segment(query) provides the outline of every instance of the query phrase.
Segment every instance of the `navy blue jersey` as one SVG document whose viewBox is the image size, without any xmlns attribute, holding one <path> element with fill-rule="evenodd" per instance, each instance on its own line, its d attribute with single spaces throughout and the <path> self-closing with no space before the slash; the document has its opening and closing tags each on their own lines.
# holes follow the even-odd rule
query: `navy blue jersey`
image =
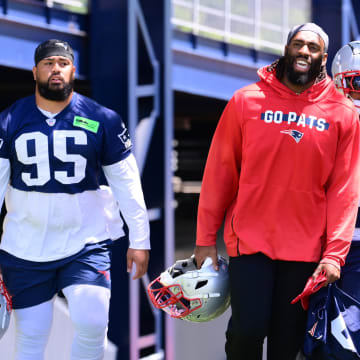
<svg viewBox="0 0 360 360">
<path fill-rule="evenodd" d="M 99 189 L 99 178 L 102 166 L 111 165 L 127 157 L 131 150 L 131 143 L 128 132 L 120 118 L 115 112 L 100 105 L 87 97 L 74 93 L 70 104 L 53 119 L 49 119 L 37 108 L 34 95 L 21 99 L 0 114 L 0 158 L 10 159 L 11 173 L 10 183 L 13 188 L 25 191 L 33 191 L 45 193 L 63 193 L 74 194 L 89 190 Z"/>
<path fill-rule="evenodd" d="M 318 292 L 311 296 L 308 314 L 304 348 L 304 352 L 308 360 L 322 359 L 323 360 L 349 360 L 360 359 L 360 303 L 342 290 L 338 288 L 336 284 L 330 284 L 328 287 L 320 289 Z"/>
</svg>

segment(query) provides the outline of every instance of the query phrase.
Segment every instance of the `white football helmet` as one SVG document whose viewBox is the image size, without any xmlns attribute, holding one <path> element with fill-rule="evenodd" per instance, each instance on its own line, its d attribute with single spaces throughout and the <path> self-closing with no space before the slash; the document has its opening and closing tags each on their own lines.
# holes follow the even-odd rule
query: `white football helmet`
<svg viewBox="0 0 360 360">
<path fill-rule="evenodd" d="M 359 112 L 360 112 L 360 100 L 356 100 L 351 97 L 350 92 L 355 92 L 360 93 L 360 41 L 353 41 L 340 48 L 335 55 L 333 60 L 331 69 L 334 82 L 337 89 L 342 93 L 353 101 Z"/>
<path fill-rule="evenodd" d="M 2 280 L 0 278 L 0 339 L 2 338 L 9 326 L 11 313 L 12 309 L 12 303 L 11 298 Z"/>
<path fill-rule="evenodd" d="M 228 266 L 227 262 L 223 257 L 218 256 L 219 271 L 214 270 L 211 258 L 207 257 L 200 269 L 196 269 L 195 259 L 194 255 L 188 259 L 177 261 L 157 278 L 148 285 L 148 292 L 151 301 L 155 307 L 163 310 L 171 316 L 175 318 L 182 319 L 192 322 L 207 322 L 221 315 L 230 306 L 230 300 Z"/>
</svg>

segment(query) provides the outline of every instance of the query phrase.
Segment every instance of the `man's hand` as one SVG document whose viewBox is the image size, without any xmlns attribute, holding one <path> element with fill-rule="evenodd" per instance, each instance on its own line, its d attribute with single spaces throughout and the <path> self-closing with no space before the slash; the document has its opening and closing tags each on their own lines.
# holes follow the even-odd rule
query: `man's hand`
<svg viewBox="0 0 360 360">
<path fill-rule="evenodd" d="M 217 252 L 217 248 L 216 245 L 212 245 L 214 246 L 196 246 L 194 250 L 195 259 L 196 263 L 197 269 L 200 269 L 203 263 L 208 256 L 212 259 L 213 266 L 216 271 L 219 269 L 218 264 Z"/>
<path fill-rule="evenodd" d="M 315 280 L 322 270 L 326 273 L 327 282 L 323 285 L 326 286 L 330 283 L 334 282 L 340 278 L 340 269 L 334 265 L 329 263 L 320 263 L 315 270 L 312 276 L 313 279 Z"/>
<path fill-rule="evenodd" d="M 141 278 L 147 271 L 149 259 L 149 250 L 137 249 L 135 249 L 129 248 L 127 252 L 127 271 L 129 274 L 132 270 L 133 264 L 134 262 L 136 266 L 136 272 L 133 278 L 131 279 L 135 280 Z"/>
</svg>

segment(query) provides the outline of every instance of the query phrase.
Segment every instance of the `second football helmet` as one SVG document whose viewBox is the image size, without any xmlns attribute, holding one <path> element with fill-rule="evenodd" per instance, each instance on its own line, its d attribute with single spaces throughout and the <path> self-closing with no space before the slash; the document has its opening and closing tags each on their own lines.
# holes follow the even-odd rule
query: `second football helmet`
<svg viewBox="0 0 360 360">
<path fill-rule="evenodd" d="M 207 257 L 200 269 L 196 269 L 195 259 L 194 255 L 188 259 L 177 261 L 157 278 L 148 285 L 148 292 L 151 301 L 155 307 L 163 310 L 175 318 L 183 319 L 192 322 L 207 322 L 221 315 L 230 306 L 230 300 L 228 266 L 227 262 L 223 257 L 218 256 L 219 271 L 214 270 L 211 258 Z"/>
<path fill-rule="evenodd" d="M 355 92 L 360 93 L 360 41 L 353 41 L 340 48 L 335 55 L 333 60 L 331 69 L 334 82 L 337 89 L 346 96 L 350 98 L 354 102 L 356 107 L 360 110 L 360 104 L 351 97 L 350 92 Z"/>
<path fill-rule="evenodd" d="M 11 313 L 12 309 L 12 303 L 11 298 L 2 280 L 0 278 L 0 339 L 1 339 L 7 330 L 9 326 Z"/>
</svg>

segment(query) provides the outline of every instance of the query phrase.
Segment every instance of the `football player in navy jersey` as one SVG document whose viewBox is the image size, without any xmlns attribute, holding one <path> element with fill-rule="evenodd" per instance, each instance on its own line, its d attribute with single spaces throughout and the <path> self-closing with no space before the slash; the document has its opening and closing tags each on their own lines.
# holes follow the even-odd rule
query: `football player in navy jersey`
<svg viewBox="0 0 360 360">
<path fill-rule="evenodd" d="M 39 360 L 43 357 L 51 326 L 54 296 L 61 290 L 67 301 L 75 333 L 70 359 L 103 359 L 106 341 L 110 292 L 110 261 L 109 246 L 112 241 L 124 235 L 119 209 L 129 228 L 129 246 L 127 254 L 127 269 L 130 273 L 135 263 L 136 269 L 133 279 L 141 278 L 147 271 L 150 245 L 149 234 L 149 222 L 136 161 L 131 151 L 132 147 L 128 132 L 118 114 L 73 91 L 75 67 L 73 51 L 67 42 L 59 40 L 48 40 L 39 45 L 35 51 L 34 79 L 36 83 L 35 95 L 20 99 L 0 114 L 0 202 L 5 201 L 7 212 L 4 223 L 0 249 L 0 264 L 3 279 L 11 295 L 16 322 L 16 360 Z M 110 187 L 101 187 L 99 178 L 103 173 Z"/>
<path fill-rule="evenodd" d="M 335 55 L 332 64 L 332 73 L 335 85 L 337 89 L 353 102 L 360 116 L 360 41 L 352 41 L 341 48 Z M 360 211 L 358 211 L 356 222 L 356 227 L 353 236 L 351 247 L 346 259 L 345 265 L 342 269 L 342 275 L 339 281 L 339 287 L 360 302 Z"/>
</svg>

